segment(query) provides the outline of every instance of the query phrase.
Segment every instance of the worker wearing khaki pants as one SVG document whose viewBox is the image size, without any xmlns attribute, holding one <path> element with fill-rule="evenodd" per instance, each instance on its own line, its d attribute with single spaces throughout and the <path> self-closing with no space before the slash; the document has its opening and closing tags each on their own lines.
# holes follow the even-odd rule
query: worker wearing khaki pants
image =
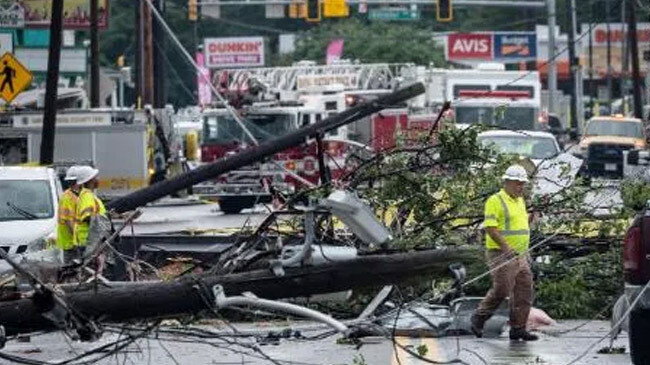
<svg viewBox="0 0 650 365">
<path fill-rule="evenodd" d="M 533 280 L 527 253 L 530 241 L 530 234 L 528 216 L 523 196 L 524 185 L 528 180 L 527 171 L 517 164 L 509 167 L 503 177 L 505 187 L 486 201 L 484 226 L 486 230 L 486 256 L 492 279 L 492 286 L 472 317 L 472 332 L 478 337 L 482 337 L 484 324 L 490 318 L 505 299 L 510 297 L 510 339 L 515 340 L 533 341 L 539 338 L 535 335 L 530 333 L 525 329 L 533 298 Z"/>
</svg>

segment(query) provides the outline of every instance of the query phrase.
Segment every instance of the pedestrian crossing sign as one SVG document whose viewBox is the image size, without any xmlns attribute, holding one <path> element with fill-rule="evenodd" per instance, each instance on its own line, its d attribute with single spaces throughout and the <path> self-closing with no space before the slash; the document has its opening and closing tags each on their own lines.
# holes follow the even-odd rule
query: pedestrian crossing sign
<svg viewBox="0 0 650 365">
<path fill-rule="evenodd" d="M 6 52 L 0 59 L 0 97 L 9 103 L 19 94 L 28 87 L 30 86 L 32 79 L 32 73 L 16 59 L 12 53 Z"/>
</svg>

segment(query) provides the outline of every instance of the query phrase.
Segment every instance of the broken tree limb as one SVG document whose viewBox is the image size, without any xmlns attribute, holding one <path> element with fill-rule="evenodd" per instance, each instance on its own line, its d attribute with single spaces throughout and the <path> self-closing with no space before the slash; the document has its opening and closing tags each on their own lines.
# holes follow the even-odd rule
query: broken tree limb
<svg viewBox="0 0 650 365">
<path fill-rule="evenodd" d="M 190 171 L 148 187 L 141 189 L 117 199 L 112 200 L 106 205 L 107 209 L 120 213 L 131 210 L 178 191 L 189 188 L 196 184 L 216 177 L 224 173 L 235 170 L 292 147 L 304 143 L 307 139 L 332 130 L 360 119 L 391 106 L 399 104 L 424 92 L 424 87 L 422 83 L 417 83 L 381 97 L 373 101 L 363 103 L 314 124 L 306 126 L 288 134 L 270 140 L 259 145 L 244 150 L 234 155 L 223 158 L 213 163 L 207 164 Z"/>
<path fill-rule="evenodd" d="M 374 255 L 362 256 L 355 260 L 330 263 L 325 265 L 285 269 L 285 276 L 277 277 L 269 270 L 259 270 L 221 276 L 207 275 L 180 278 L 174 281 L 119 284 L 116 288 L 68 292 L 62 297 L 76 310 L 88 318 L 111 322 L 119 322 L 139 319 L 169 317 L 200 312 L 215 304 L 211 290 L 214 285 L 219 284 L 223 286 L 226 295 L 238 295 L 249 291 L 261 298 L 274 299 L 296 297 L 347 290 L 360 287 L 394 284 L 416 276 L 427 274 L 448 275 L 448 264 L 455 262 L 468 263 L 478 259 L 480 251 L 475 248 L 455 248 L 384 255 Z M 9 335 L 55 328 L 41 313 L 48 310 L 48 303 L 40 303 L 32 298 L 8 302 L 0 302 L 0 324 L 5 327 Z"/>
</svg>

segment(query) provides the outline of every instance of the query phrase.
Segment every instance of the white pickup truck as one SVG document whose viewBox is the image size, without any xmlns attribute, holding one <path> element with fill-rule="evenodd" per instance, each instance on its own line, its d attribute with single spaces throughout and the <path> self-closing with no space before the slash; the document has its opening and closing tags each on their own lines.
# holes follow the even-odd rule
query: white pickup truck
<svg viewBox="0 0 650 365">
<path fill-rule="evenodd" d="M 63 191 L 56 173 L 52 168 L 40 167 L 6 167 L 0 166 L 0 247 L 11 255 L 23 254 L 29 251 L 36 251 L 44 249 L 44 239 L 55 239 L 59 196 Z"/>
</svg>

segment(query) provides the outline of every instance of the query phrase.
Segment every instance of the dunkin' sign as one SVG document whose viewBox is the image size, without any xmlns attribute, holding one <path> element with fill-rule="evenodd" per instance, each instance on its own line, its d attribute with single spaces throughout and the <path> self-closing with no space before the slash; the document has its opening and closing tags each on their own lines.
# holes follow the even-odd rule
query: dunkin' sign
<svg viewBox="0 0 650 365">
<path fill-rule="evenodd" d="M 241 67 L 264 66 L 264 42 L 263 37 L 233 37 L 229 38 L 206 38 L 204 41 L 205 65 L 209 68 L 228 68 Z"/>
</svg>

